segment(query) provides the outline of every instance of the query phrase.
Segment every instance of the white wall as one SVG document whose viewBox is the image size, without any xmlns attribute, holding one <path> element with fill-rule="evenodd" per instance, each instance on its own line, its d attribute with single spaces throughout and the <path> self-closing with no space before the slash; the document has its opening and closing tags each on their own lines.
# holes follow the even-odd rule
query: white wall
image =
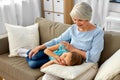
<svg viewBox="0 0 120 80">
<path fill-rule="evenodd" d="M 74 0 L 74 4 L 76 4 L 78 1 L 79 0 Z"/>
<path fill-rule="evenodd" d="M 107 29 L 105 30 L 114 31 L 119 31 L 120 33 L 120 3 L 110 3 L 108 9 L 108 14 L 106 18 L 106 24 L 107 22 L 106 26 L 107 24 Z"/>
</svg>

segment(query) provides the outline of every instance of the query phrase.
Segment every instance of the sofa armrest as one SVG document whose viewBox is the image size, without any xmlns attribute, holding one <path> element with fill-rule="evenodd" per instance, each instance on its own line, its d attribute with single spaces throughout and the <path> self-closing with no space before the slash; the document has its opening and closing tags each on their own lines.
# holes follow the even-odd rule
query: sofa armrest
<svg viewBox="0 0 120 80">
<path fill-rule="evenodd" d="M 9 47 L 7 34 L 2 34 L 4 35 L 0 35 L 0 54 L 3 54 L 9 52 Z"/>
</svg>

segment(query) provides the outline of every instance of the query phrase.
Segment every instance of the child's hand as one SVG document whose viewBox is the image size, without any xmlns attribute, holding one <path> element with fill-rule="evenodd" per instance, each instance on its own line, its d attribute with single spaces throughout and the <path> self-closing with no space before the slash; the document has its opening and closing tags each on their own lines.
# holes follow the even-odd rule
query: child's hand
<svg viewBox="0 0 120 80">
<path fill-rule="evenodd" d="M 59 63 L 61 60 L 59 56 L 57 55 L 56 54 L 55 58 Z"/>
<path fill-rule="evenodd" d="M 61 65 L 65 65 L 66 67 L 66 63 L 64 59 L 60 58 L 60 60 L 59 64 Z"/>
<path fill-rule="evenodd" d="M 60 63 L 56 60 L 51 60 L 54 62 L 52 63 L 58 64 Z"/>
</svg>

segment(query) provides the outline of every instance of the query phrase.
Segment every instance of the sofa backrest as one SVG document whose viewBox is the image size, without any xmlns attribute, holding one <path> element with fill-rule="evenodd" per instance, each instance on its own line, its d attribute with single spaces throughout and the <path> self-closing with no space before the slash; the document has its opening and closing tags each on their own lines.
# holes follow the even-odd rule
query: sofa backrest
<svg viewBox="0 0 120 80">
<path fill-rule="evenodd" d="M 54 22 L 47 20 L 43 18 L 37 18 L 36 21 L 37 22 L 39 23 L 39 30 L 40 34 L 39 32 L 40 38 L 40 44 L 42 44 L 52 39 L 57 37 L 65 31 L 70 25 L 66 24 L 63 24 L 58 22 Z"/>
<path fill-rule="evenodd" d="M 100 57 L 99 65 L 100 65 L 111 56 L 119 49 L 120 49 L 120 32 L 106 31 L 104 37 L 104 50 L 102 51 L 101 58 Z"/>
<path fill-rule="evenodd" d="M 40 39 L 40 43 L 42 44 L 56 37 L 57 37 L 65 31 L 70 25 L 59 23 L 58 22 L 54 22 L 47 20 L 43 18 L 37 18 L 36 21 L 37 22 L 39 23 Z M 115 50 L 116 52 L 120 47 L 120 34 L 119 32 L 115 32 L 107 31 L 109 32 L 105 32 L 104 38 L 105 42 L 104 49 L 101 55 L 100 62 L 99 60 L 99 65 L 100 65 L 107 59 L 114 54 Z"/>
</svg>

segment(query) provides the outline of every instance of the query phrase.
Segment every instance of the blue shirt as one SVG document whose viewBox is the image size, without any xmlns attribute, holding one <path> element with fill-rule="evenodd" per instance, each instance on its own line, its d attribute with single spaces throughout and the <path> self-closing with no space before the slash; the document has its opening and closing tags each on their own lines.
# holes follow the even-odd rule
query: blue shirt
<svg viewBox="0 0 120 80">
<path fill-rule="evenodd" d="M 97 27 L 93 30 L 88 31 L 84 32 L 79 31 L 77 26 L 76 24 L 72 24 L 74 25 L 70 25 L 72 26 L 70 27 L 63 33 L 57 38 L 55 38 L 50 41 L 45 43 L 45 44 L 47 47 L 57 44 L 62 41 L 68 41 L 71 45 L 80 50 L 82 50 L 86 51 L 86 62 L 94 62 L 94 63 L 98 62 L 102 51 L 104 46 L 104 31 L 99 27 Z"/>
<path fill-rule="evenodd" d="M 63 44 L 59 44 L 59 48 L 53 52 L 55 53 L 53 54 L 57 54 L 59 56 L 63 54 L 64 52 L 68 52 L 68 50 L 66 50 L 64 45 Z M 49 56 L 49 59 L 51 60 L 55 59 L 53 57 Z"/>
</svg>

